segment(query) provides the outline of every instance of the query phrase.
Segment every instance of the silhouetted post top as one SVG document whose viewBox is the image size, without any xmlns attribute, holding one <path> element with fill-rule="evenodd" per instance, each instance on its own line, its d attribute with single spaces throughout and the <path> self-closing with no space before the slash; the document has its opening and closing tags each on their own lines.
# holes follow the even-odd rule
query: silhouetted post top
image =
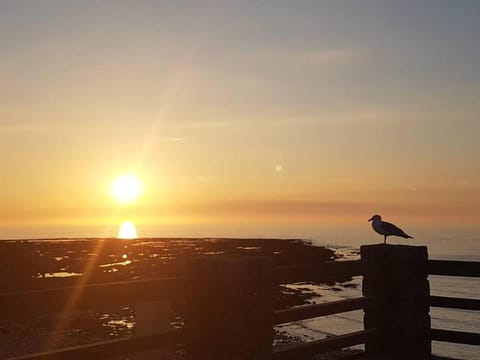
<svg viewBox="0 0 480 360">
<path fill-rule="evenodd" d="M 414 261 L 424 261 L 428 260 L 428 248 L 424 246 L 398 245 L 388 244 L 374 244 L 370 245 L 361 245 L 360 250 L 362 260 L 370 261 L 375 260 L 379 260 L 382 258 L 387 259 L 394 259 L 400 261 L 405 261 L 409 262 Z"/>
<path fill-rule="evenodd" d="M 375 300 L 375 306 L 365 308 L 364 323 L 365 329 L 378 329 L 377 335 L 368 337 L 365 346 L 366 352 L 370 355 L 390 359 L 429 359 L 431 355 L 431 342 L 429 335 L 431 324 L 428 305 L 429 287 L 427 268 L 428 252 L 426 246 L 391 245 L 389 244 L 361 245 L 361 257 L 364 273 L 362 291 L 364 296 L 371 297 Z"/>
</svg>

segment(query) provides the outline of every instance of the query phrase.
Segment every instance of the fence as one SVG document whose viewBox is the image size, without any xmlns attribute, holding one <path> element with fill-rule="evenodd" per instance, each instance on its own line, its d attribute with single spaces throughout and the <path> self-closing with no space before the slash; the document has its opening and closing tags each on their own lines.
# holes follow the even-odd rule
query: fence
<svg viewBox="0 0 480 360">
<path fill-rule="evenodd" d="M 468 262 L 428 260 L 426 247 L 381 244 L 361 246 L 361 260 L 318 263 L 276 267 L 270 258 L 215 256 L 197 259 L 190 264 L 188 273 L 183 277 L 131 281 L 15 293 L 0 293 L 0 305 L 5 310 L 1 315 L 15 320 L 19 316 L 51 313 L 73 306 L 75 310 L 110 305 L 136 303 L 145 320 L 137 320 L 137 334 L 133 337 L 107 341 L 12 358 L 8 360 L 73 359 L 104 359 L 120 355 L 137 353 L 139 359 L 156 358 L 170 358 L 172 345 L 184 343 L 188 359 L 297 359 L 365 343 L 365 357 L 411 359 L 426 359 L 431 357 L 431 340 L 480 345 L 480 334 L 430 328 L 429 307 L 435 307 L 480 310 L 480 300 L 430 296 L 428 275 L 480 277 L 480 263 Z M 273 290 L 276 285 L 307 281 L 328 281 L 343 276 L 347 277 L 363 275 L 362 297 L 327 303 L 302 306 L 273 312 Z M 314 341 L 272 347 L 274 325 L 345 312 L 355 310 L 364 310 L 364 330 Z M 185 326 L 173 329 L 155 317 L 165 312 L 165 301 L 180 300 L 185 301 Z M 164 353 L 153 350 L 166 347 Z"/>
</svg>

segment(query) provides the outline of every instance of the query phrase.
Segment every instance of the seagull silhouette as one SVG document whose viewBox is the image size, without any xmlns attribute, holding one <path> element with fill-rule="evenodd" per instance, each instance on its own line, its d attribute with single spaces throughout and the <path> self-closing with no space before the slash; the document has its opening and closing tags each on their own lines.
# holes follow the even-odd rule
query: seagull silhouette
<svg viewBox="0 0 480 360">
<path fill-rule="evenodd" d="M 381 215 L 374 215 L 367 221 L 372 221 L 372 228 L 379 234 L 384 236 L 384 244 L 386 244 L 387 236 L 397 236 L 405 238 L 414 238 L 407 234 L 401 229 L 395 225 L 388 222 L 382 221 Z"/>
</svg>

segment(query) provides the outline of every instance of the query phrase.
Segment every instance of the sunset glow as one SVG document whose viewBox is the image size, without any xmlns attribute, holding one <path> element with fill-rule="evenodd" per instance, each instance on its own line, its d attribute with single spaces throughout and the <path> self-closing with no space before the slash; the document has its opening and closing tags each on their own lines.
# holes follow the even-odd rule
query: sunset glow
<svg viewBox="0 0 480 360">
<path fill-rule="evenodd" d="M 76 235 L 116 235 L 118 225 L 126 218 L 156 230 L 159 222 L 172 233 L 195 236 L 217 227 L 250 234 L 241 224 L 256 222 L 259 236 L 294 222 L 321 234 L 323 224 L 364 225 L 365 217 L 377 213 L 403 223 L 474 226 L 480 216 L 480 176 L 479 115 L 480 67 L 477 30 L 480 3 L 428 6 L 429 1 L 407 5 L 395 1 L 372 7 L 355 2 L 286 2 L 279 6 L 254 2 L 186 2 L 190 5 L 174 6 L 162 1 L 137 1 L 133 12 L 128 2 L 71 2 L 47 1 L 0 1 L 0 14 L 4 14 L 0 36 L 5 54 L 0 61 L 1 86 L 9 92 L 0 99 L 0 150 L 3 155 L 1 183 L 0 236 L 64 236 L 67 230 Z"/>
</svg>

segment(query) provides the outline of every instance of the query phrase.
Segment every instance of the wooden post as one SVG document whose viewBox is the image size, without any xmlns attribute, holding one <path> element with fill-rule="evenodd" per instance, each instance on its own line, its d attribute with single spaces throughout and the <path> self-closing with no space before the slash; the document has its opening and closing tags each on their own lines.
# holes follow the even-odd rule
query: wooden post
<svg viewBox="0 0 480 360">
<path fill-rule="evenodd" d="M 380 244 L 361 246 L 361 257 L 364 268 L 363 295 L 372 297 L 376 300 L 373 305 L 365 308 L 364 323 L 365 329 L 378 329 L 378 334 L 367 339 L 365 349 L 368 354 L 383 357 L 389 359 L 429 359 L 431 355 L 431 343 L 429 339 L 430 321 L 428 301 L 429 289 L 427 266 L 428 253 L 426 246 L 414 246 Z"/>
<path fill-rule="evenodd" d="M 171 325 L 172 319 L 172 302 L 164 300 L 160 301 L 142 302 L 135 304 L 136 320 L 136 335 L 139 336 L 151 335 L 164 332 L 172 329 Z M 140 352 L 135 354 L 135 360 L 170 360 L 175 359 L 174 346 Z"/>
<path fill-rule="evenodd" d="M 193 331 L 187 345 L 187 355 L 190 360 L 217 359 L 242 360 L 269 359 L 272 352 L 273 330 L 272 326 L 273 318 L 273 305 L 272 301 L 273 287 L 273 259 L 263 257 L 237 256 L 215 256 L 195 259 L 189 265 L 189 276 L 192 280 L 187 308 L 186 326 Z"/>
</svg>

